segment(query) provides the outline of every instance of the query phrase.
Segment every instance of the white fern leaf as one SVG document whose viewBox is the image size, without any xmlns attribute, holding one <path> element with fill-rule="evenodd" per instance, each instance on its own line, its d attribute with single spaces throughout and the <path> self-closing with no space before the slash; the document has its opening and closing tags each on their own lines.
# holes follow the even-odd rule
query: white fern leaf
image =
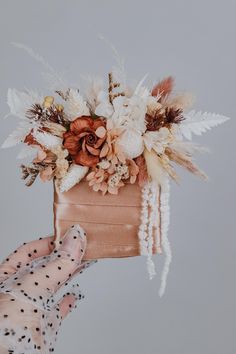
<svg viewBox="0 0 236 354">
<path fill-rule="evenodd" d="M 26 119 L 25 115 L 27 110 L 35 103 L 39 103 L 43 101 L 43 98 L 37 93 L 36 92 L 27 90 L 23 92 L 18 90 L 9 88 L 8 90 L 7 97 L 7 102 L 10 109 L 10 113 L 15 116 L 22 119 Z"/>
<path fill-rule="evenodd" d="M 181 123 L 179 127 L 181 132 L 184 137 L 190 140 L 192 139 L 192 134 L 200 135 L 208 130 L 221 124 L 229 120 L 229 118 L 225 116 L 218 114 L 214 113 L 202 112 L 201 111 L 197 112 L 193 110 L 184 115 L 185 120 Z"/>
<path fill-rule="evenodd" d="M 67 173 L 61 180 L 59 183 L 59 188 L 62 193 L 67 191 L 77 184 L 84 178 L 87 173 L 89 168 L 85 166 L 75 165 L 77 164 L 72 164 L 69 169 Z"/>
<path fill-rule="evenodd" d="M 56 136 L 46 132 L 40 131 L 36 129 L 33 131 L 33 135 L 37 142 L 45 147 L 45 148 L 49 149 L 55 146 L 63 144 L 62 143 L 62 138 Z"/>
</svg>

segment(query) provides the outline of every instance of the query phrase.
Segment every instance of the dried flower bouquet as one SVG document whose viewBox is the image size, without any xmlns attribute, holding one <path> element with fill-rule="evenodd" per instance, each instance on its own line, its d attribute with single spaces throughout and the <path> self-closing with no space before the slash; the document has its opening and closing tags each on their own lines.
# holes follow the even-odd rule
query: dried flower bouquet
<svg viewBox="0 0 236 354">
<path fill-rule="evenodd" d="M 173 78 L 169 77 L 159 82 L 151 89 L 144 86 L 145 79 L 141 80 L 136 87 L 132 89 L 123 83 L 114 79 L 113 73 L 109 73 L 106 86 L 97 80 L 91 81 L 83 97 L 79 90 L 69 88 L 65 91 L 55 91 L 55 95 L 43 97 L 31 91 L 20 92 L 14 89 L 8 90 L 8 103 L 11 114 L 20 118 L 18 128 L 3 142 L 3 147 L 11 147 L 23 141 L 25 147 L 19 156 L 24 157 L 35 154 L 30 165 L 22 165 L 22 177 L 30 187 L 38 177 L 45 182 L 54 178 L 61 193 L 67 191 L 84 179 L 93 191 L 104 194 L 109 193 L 115 195 L 128 184 L 138 183 L 143 192 L 141 221 L 138 235 L 140 244 L 140 253 L 148 256 L 148 267 L 151 278 L 156 272 L 151 258 L 153 243 L 153 232 L 157 232 L 157 249 L 165 251 L 168 256 L 164 271 L 166 275 L 171 256 L 167 236 L 169 213 L 168 199 L 169 195 L 169 180 L 179 181 L 174 164 L 180 165 L 187 170 L 205 179 L 207 178 L 204 172 L 200 170 L 193 160 L 193 154 L 203 148 L 191 142 L 192 134 L 200 135 L 213 127 L 225 122 L 228 118 L 218 114 L 197 112 L 189 109 L 193 100 L 189 94 L 173 95 Z M 157 225 L 158 213 L 162 220 L 161 225 Z M 164 280 L 161 292 L 164 292 L 165 280 Z"/>
</svg>

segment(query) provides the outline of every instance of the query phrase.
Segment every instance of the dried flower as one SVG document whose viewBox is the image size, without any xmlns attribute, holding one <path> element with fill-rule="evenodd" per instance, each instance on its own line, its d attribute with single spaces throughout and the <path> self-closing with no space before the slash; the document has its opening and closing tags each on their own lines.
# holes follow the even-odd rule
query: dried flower
<svg viewBox="0 0 236 354">
<path fill-rule="evenodd" d="M 62 146 L 58 145 L 51 149 L 52 153 L 54 153 L 56 156 L 56 161 L 55 176 L 60 179 L 61 178 L 63 178 L 66 174 L 69 168 L 69 163 L 67 159 L 69 152 L 68 154 L 68 150 L 64 149 Z"/>
<path fill-rule="evenodd" d="M 99 161 L 99 156 L 104 143 L 106 138 L 106 133 L 105 124 L 103 120 L 99 118 L 94 120 L 90 117 L 86 116 L 82 116 L 73 121 L 70 125 L 70 128 L 68 132 L 64 134 L 64 146 L 69 152 L 74 162 L 77 164 L 90 167 L 94 167 Z"/>
<path fill-rule="evenodd" d="M 119 163 L 115 165 L 107 160 L 103 160 L 93 171 L 88 174 L 86 178 L 89 182 L 89 186 L 90 185 L 94 191 L 102 191 L 103 195 L 107 193 L 114 194 L 118 194 L 118 190 L 122 187 L 128 182 L 132 184 L 135 183 L 139 170 L 138 166 L 136 164 L 133 160 L 126 160 L 125 164 Z"/>
<path fill-rule="evenodd" d="M 171 128 L 172 123 L 173 124 L 179 124 L 184 120 L 183 113 L 181 109 L 176 109 L 173 107 L 167 107 L 163 110 L 164 109 L 157 110 L 153 116 L 146 114 L 146 127 L 148 131 L 156 131 L 163 127 Z"/>
</svg>

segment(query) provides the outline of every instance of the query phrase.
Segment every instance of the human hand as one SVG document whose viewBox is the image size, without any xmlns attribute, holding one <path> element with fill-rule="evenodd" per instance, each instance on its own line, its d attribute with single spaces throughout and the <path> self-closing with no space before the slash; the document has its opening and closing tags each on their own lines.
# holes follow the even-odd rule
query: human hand
<svg viewBox="0 0 236 354">
<path fill-rule="evenodd" d="M 53 352 L 59 328 L 63 320 L 72 309 L 76 306 L 76 302 L 84 298 L 79 289 L 78 284 L 72 284 L 72 278 L 96 261 L 86 262 L 82 261 L 83 256 L 86 248 L 86 235 L 83 229 L 79 225 L 75 225 L 70 228 L 60 242 L 59 246 L 56 250 L 54 247 L 53 237 L 41 238 L 23 245 L 6 258 L 0 266 L 0 354 L 10 353 L 19 354 L 38 353 L 45 354 Z M 70 289 L 64 290 L 69 285 Z M 61 294 L 63 289 L 64 295 Z"/>
</svg>

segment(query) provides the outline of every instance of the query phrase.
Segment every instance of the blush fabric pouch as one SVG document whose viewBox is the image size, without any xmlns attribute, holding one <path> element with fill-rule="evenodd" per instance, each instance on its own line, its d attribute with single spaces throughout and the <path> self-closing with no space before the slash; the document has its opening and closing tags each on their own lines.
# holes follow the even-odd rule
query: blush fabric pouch
<svg viewBox="0 0 236 354">
<path fill-rule="evenodd" d="M 138 184 L 128 184 L 123 188 L 121 188 L 118 195 L 107 194 L 103 195 L 92 190 L 86 181 L 82 181 L 66 192 L 61 193 L 55 182 L 54 185 L 54 220 L 55 236 L 58 241 L 63 236 L 68 228 L 74 224 L 80 224 L 86 232 L 88 241 L 87 248 L 84 259 L 88 260 L 104 258 L 114 258 L 131 257 L 141 255 L 138 234 L 139 230 L 142 205 L 142 192 Z M 153 253 L 157 253 L 154 245 L 153 247 Z"/>
</svg>

